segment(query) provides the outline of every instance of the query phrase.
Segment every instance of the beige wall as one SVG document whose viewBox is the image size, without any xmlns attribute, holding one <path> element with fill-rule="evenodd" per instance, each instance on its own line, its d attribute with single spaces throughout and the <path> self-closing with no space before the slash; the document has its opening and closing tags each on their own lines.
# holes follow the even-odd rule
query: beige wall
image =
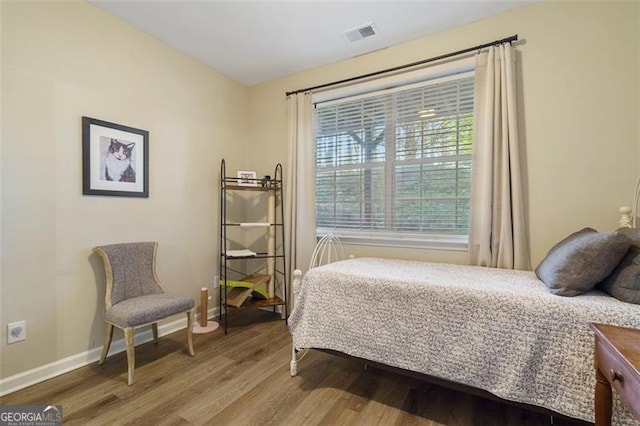
<svg viewBox="0 0 640 426">
<path fill-rule="evenodd" d="M 618 206 L 630 204 L 638 168 L 640 130 L 638 126 L 640 89 L 639 84 L 639 28 L 640 2 L 546 2 L 520 8 L 508 13 L 363 56 L 297 74 L 251 88 L 252 141 L 261 141 L 249 151 L 252 164 L 260 165 L 262 159 L 286 159 L 286 109 L 285 92 L 411 62 L 516 34 L 522 39 L 518 44 L 522 99 L 520 103 L 521 132 L 528 178 L 528 209 L 533 265 L 537 264 L 553 244 L 569 233 L 583 226 L 592 226 L 600 230 L 614 229 L 618 222 Z M 351 246 L 347 250 L 356 254 L 466 263 L 466 252 L 459 252 Z"/>
<path fill-rule="evenodd" d="M 218 172 L 221 158 L 225 155 L 230 163 L 246 167 L 246 116 L 248 89 L 135 29 L 86 2 L 2 2 L 2 235 L 1 378 L 101 346 L 104 336 L 102 319 L 104 284 L 102 269 L 90 248 L 100 244 L 144 240 L 158 240 L 159 274 L 169 291 L 198 297 L 200 287 L 212 284 L 217 271 Z M 150 134 L 150 198 L 144 199 L 82 195 L 81 152 L 81 119 L 84 115 L 148 130 Z M 23 319 L 27 321 L 27 341 L 6 346 L 6 323 Z"/>
<path fill-rule="evenodd" d="M 629 204 L 640 165 L 640 24 L 640 5 L 636 2 L 545 2 L 360 57 L 323 67 L 247 89 L 88 4 L 75 2 L 0 2 L 2 49 L 2 106 L 0 244 L 2 271 L 0 275 L 1 338 L 0 379 L 101 346 L 104 336 L 101 315 L 104 286 L 101 269 L 89 250 L 95 245 L 122 241 L 159 240 L 159 272 L 169 290 L 193 296 L 217 274 L 217 178 L 220 158 L 227 157 L 228 170 L 246 168 L 259 171 L 257 175 L 272 174 L 275 162 L 286 162 L 286 91 L 348 77 L 449 52 L 516 33 L 520 34 L 521 133 L 526 156 L 528 206 L 533 262 L 535 266 L 554 242 L 583 225 L 603 230 L 616 228 L 618 206 Z M 150 130 L 150 199 L 81 196 L 81 134 L 80 117 L 84 115 Z M 351 246 L 347 250 L 359 256 L 370 255 L 466 263 L 466 252 Z M 6 346 L 6 323 L 26 319 L 28 341 Z"/>
</svg>

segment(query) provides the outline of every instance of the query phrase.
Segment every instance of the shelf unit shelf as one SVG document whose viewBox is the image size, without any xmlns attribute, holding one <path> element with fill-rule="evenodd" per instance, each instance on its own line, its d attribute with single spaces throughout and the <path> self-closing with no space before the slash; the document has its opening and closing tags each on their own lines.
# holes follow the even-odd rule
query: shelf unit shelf
<svg viewBox="0 0 640 426">
<path fill-rule="evenodd" d="M 283 255 L 270 255 L 266 253 L 258 253 L 254 256 L 228 256 L 222 255 L 227 261 L 234 260 L 242 260 L 259 259 L 278 258 L 282 258 L 285 256 Z"/>
<path fill-rule="evenodd" d="M 256 228 L 265 227 L 263 228 L 270 227 L 274 227 L 283 226 L 283 224 L 279 223 L 268 224 L 262 225 L 245 225 L 237 223 L 226 223 L 221 226 L 234 227 L 248 228 L 247 229 L 252 228 Z"/>
<path fill-rule="evenodd" d="M 237 184 L 227 184 L 226 187 L 227 190 L 255 191 L 265 192 L 272 191 L 280 191 L 280 184 L 265 186 L 266 187 L 260 186 L 239 185 Z M 225 178 L 228 179 L 238 179 L 236 178 Z"/>
<path fill-rule="evenodd" d="M 285 304 L 284 300 L 278 297 L 267 299 L 251 299 L 244 302 L 240 307 L 227 306 L 228 311 L 240 311 L 250 309 L 255 309 L 265 307 L 270 307 L 281 306 Z"/>
<path fill-rule="evenodd" d="M 279 306 L 285 321 L 288 315 L 287 309 L 287 281 L 284 230 L 284 211 L 282 189 L 282 165 L 277 163 L 273 179 L 243 179 L 227 176 L 224 158 L 221 163 L 220 178 L 220 239 L 219 250 L 220 256 L 219 319 L 226 335 L 228 331 L 229 313 L 264 308 L 273 308 L 274 314 Z M 269 197 L 266 212 L 268 219 L 264 222 L 247 222 L 229 221 L 227 207 L 229 195 L 237 191 L 254 192 L 256 197 Z M 268 244 L 267 251 L 261 251 L 249 256 L 226 256 L 231 235 L 239 236 L 237 228 L 260 230 L 264 232 Z M 238 293 L 232 293 L 237 287 L 223 285 L 228 281 L 242 281 L 244 278 L 236 278 L 231 275 L 242 276 L 245 272 L 245 280 L 253 275 L 248 266 L 255 260 L 266 260 L 266 266 L 258 269 L 265 270 L 268 277 L 266 291 L 262 287 L 261 292 L 252 292 L 253 287 L 241 288 L 242 295 L 238 301 Z M 253 200 L 254 196 L 245 196 L 249 200 Z M 262 282 L 254 285 L 263 286 Z"/>
</svg>

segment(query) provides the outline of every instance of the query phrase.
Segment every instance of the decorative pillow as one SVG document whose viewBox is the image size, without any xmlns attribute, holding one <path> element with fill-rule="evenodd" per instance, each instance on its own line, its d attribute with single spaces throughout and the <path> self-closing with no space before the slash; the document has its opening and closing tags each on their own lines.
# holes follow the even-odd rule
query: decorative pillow
<svg viewBox="0 0 640 426">
<path fill-rule="evenodd" d="M 618 232 L 627 236 L 631 241 L 631 247 L 620 263 L 614 270 L 598 287 L 619 300 L 630 303 L 640 304 L 640 230 L 628 228 L 618 230 Z"/>
<path fill-rule="evenodd" d="M 535 270 L 536 275 L 546 284 L 551 293 L 562 296 L 575 296 L 589 291 L 608 276 L 615 268 L 628 251 L 631 242 L 623 233 L 613 232 L 599 233 L 591 228 L 585 228 L 568 236 L 553 247 Z"/>
<path fill-rule="evenodd" d="M 630 240 L 632 246 L 640 247 L 640 229 L 624 227 L 625 228 L 619 228 L 616 232 L 623 234 L 631 240 L 631 242 Z"/>
</svg>

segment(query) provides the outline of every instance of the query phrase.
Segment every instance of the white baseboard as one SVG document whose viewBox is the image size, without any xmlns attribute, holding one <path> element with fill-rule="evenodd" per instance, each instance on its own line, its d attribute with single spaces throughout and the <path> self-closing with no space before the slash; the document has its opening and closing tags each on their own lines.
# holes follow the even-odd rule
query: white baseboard
<svg viewBox="0 0 640 426">
<path fill-rule="evenodd" d="M 0 379 L 0 397 L 79 368 L 93 363 L 99 360 L 102 350 L 102 346 L 80 353 L 65 358 L 9 377 Z M 158 329 L 159 336 L 163 336 L 186 328 L 187 324 L 186 316 L 165 324 L 159 324 Z M 152 333 L 150 328 L 143 330 L 135 334 L 135 346 L 151 341 L 153 338 Z M 108 356 L 125 351 L 125 347 L 124 338 L 112 341 Z M 218 314 L 218 307 L 208 310 L 208 318 L 216 318 Z M 197 321 L 198 315 L 194 321 Z"/>
</svg>

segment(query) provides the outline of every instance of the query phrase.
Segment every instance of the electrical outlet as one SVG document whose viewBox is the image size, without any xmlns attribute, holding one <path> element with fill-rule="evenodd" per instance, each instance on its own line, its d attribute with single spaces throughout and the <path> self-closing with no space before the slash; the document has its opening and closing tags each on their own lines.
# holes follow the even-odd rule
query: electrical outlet
<svg viewBox="0 0 640 426">
<path fill-rule="evenodd" d="M 25 340 L 26 340 L 26 320 L 16 322 L 7 324 L 7 343 L 10 344 Z"/>
<path fill-rule="evenodd" d="M 216 276 L 214 276 L 213 288 L 216 289 L 220 286 L 220 282 L 219 277 L 217 274 Z"/>
</svg>

